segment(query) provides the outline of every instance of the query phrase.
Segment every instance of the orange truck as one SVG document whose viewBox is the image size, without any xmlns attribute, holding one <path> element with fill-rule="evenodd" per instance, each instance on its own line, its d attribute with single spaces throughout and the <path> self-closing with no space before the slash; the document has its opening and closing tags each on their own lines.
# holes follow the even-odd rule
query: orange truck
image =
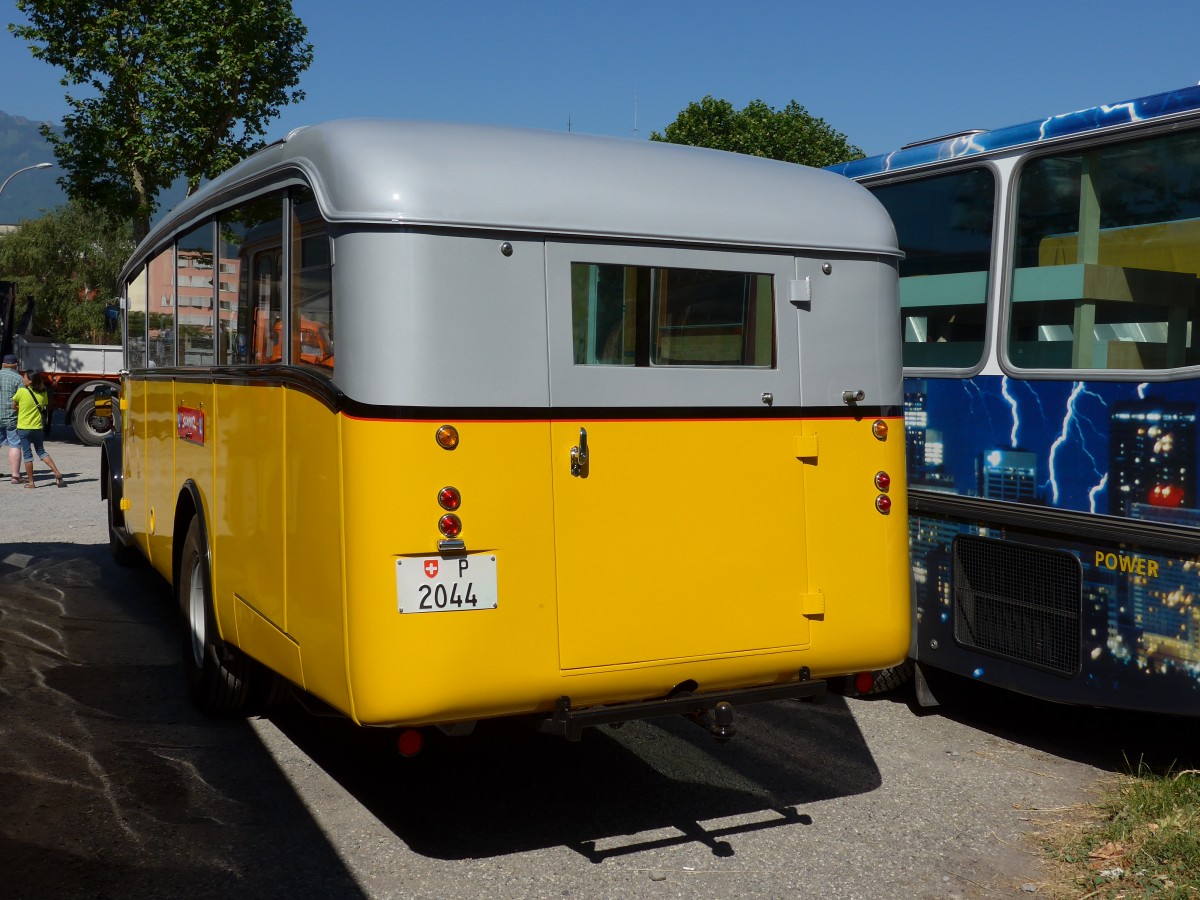
<svg viewBox="0 0 1200 900">
<path fill-rule="evenodd" d="M 45 373 L 50 389 L 51 422 L 54 410 L 62 410 L 65 423 L 72 427 L 79 440 L 88 445 L 98 446 L 113 427 L 113 420 L 110 397 L 96 392 L 101 385 L 120 385 L 119 373 L 123 365 L 123 351 L 121 345 L 75 344 L 53 342 L 47 339 L 16 335 L 13 342 L 20 372 L 40 371 Z"/>
</svg>

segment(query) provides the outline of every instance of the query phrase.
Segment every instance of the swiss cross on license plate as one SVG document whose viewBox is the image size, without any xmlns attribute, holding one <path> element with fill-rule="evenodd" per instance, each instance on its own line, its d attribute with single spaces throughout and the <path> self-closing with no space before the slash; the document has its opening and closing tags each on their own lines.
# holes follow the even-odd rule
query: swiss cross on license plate
<svg viewBox="0 0 1200 900">
<path fill-rule="evenodd" d="M 402 613 L 413 613 L 493 609 L 498 606 L 496 567 L 496 557 L 489 553 L 460 556 L 405 557 L 396 558 L 396 579 L 398 610 Z"/>
</svg>

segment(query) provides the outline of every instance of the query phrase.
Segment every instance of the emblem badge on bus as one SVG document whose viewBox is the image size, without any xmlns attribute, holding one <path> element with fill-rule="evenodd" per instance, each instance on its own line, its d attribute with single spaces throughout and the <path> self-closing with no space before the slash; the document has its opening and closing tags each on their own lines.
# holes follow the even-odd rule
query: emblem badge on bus
<svg viewBox="0 0 1200 900">
<path fill-rule="evenodd" d="M 180 406 L 177 410 L 177 437 L 181 440 L 202 446 L 205 441 L 204 437 L 205 415 L 202 410 Z"/>
<path fill-rule="evenodd" d="M 427 577 L 432 578 L 437 576 L 439 569 L 439 561 L 431 559 L 424 562 L 424 570 Z"/>
</svg>

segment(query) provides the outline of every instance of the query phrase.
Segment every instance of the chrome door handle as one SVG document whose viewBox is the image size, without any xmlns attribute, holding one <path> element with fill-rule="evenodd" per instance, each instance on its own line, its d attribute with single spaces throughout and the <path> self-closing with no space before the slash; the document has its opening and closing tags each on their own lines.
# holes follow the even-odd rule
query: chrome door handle
<svg viewBox="0 0 1200 900">
<path fill-rule="evenodd" d="M 570 455 L 571 463 L 571 473 L 573 477 L 587 477 L 589 459 L 586 429 L 581 427 L 580 432 L 579 444 L 571 449 Z"/>
</svg>

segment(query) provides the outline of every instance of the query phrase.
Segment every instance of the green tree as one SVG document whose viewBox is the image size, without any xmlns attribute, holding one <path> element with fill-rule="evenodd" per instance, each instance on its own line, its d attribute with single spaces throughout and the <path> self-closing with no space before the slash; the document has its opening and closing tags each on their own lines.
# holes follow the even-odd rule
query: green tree
<svg viewBox="0 0 1200 900">
<path fill-rule="evenodd" d="M 829 126 L 823 119 L 814 117 L 794 99 L 782 110 L 777 110 L 760 100 L 754 100 L 741 110 L 736 110 L 729 101 L 715 99 L 710 95 L 697 102 L 690 103 L 662 133 L 652 132 L 651 140 L 711 148 L 776 159 L 816 167 L 823 167 L 863 157 L 862 149 L 849 143 L 845 135 Z"/>
<path fill-rule="evenodd" d="M 305 40 L 307 31 L 286 0 L 127 0 L 121 4 L 96 0 L 15 0 L 28 24 L 9 24 L 9 31 L 29 43 L 32 55 L 64 70 L 63 86 L 84 88 L 85 97 L 66 93 L 71 112 L 64 117 L 61 135 L 46 125 L 41 128 L 66 176 L 59 180 L 71 198 L 91 202 L 133 221 L 136 238 L 146 235 L 159 193 L 181 176 L 187 179 L 188 193 L 261 146 L 267 123 L 287 104 L 305 97 L 296 86 L 312 59 L 312 45 Z"/>
<path fill-rule="evenodd" d="M 66 342 L 113 343 L 119 337 L 104 330 L 105 307 L 114 301 L 119 271 L 134 248 L 131 222 L 93 205 L 72 201 L 37 219 L 25 221 L 17 231 L 0 239 L 0 271 L 5 279 L 16 282 L 19 301 L 23 309 L 25 299 L 35 302 L 33 333 Z"/>
</svg>

